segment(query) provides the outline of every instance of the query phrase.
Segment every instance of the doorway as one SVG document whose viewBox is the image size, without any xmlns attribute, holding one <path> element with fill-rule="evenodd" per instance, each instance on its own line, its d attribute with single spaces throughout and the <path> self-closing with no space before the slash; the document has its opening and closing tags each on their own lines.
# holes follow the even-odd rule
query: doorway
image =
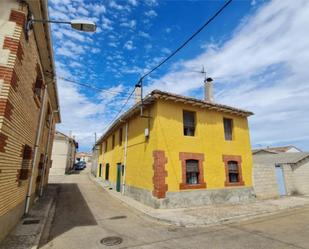
<svg viewBox="0 0 309 249">
<path fill-rule="evenodd" d="M 105 180 L 109 180 L 109 165 L 107 162 L 105 170 Z"/>
<path fill-rule="evenodd" d="M 286 188 L 285 184 L 284 175 L 283 169 L 281 165 L 277 165 L 275 166 L 276 178 L 277 182 L 280 196 L 285 196 L 286 194 Z"/>
<path fill-rule="evenodd" d="M 103 176 L 102 175 L 102 164 L 100 164 L 99 167 L 99 177 Z"/>
<path fill-rule="evenodd" d="M 117 176 L 116 187 L 116 191 L 119 192 L 120 192 L 121 188 L 121 179 L 122 171 L 122 167 L 121 163 L 117 163 Z"/>
</svg>

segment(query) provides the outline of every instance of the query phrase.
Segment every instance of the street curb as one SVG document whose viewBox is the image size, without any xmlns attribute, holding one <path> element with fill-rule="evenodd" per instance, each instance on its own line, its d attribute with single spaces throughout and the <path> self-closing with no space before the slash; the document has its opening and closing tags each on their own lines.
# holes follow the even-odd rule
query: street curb
<svg viewBox="0 0 309 249">
<path fill-rule="evenodd" d="M 193 222 L 186 222 L 182 220 L 177 220 L 167 219 L 162 217 L 158 217 L 158 215 L 154 214 L 156 210 L 137 201 L 133 199 L 129 199 L 131 200 L 127 202 L 126 198 L 131 198 L 126 196 L 121 196 L 118 194 L 113 192 L 113 190 L 109 190 L 107 186 L 104 186 L 103 182 L 99 179 L 90 174 L 89 173 L 89 178 L 95 183 L 102 188 L 111 196 L 119 201 L 126 206 L 138 211 L 153 220 L 161 222 L 169 225 L 173 225 L 183 227 L 207 227 L 219 225 L 227 225 L 227 224 L 243 222 L 250 220 L 255 219 L 266 217 L 272 215 L 279 215 L 283 213 L 291 211 L 295 211 L 304 207 L 308 206 L 308 204 L 301 204 L 293 207 L 289 207 L 281 209 L 271 211 L 263 210 L 255 212 L 256 213 L 236 215 L 219 219 L 215 221 L 207 223 L 202 223 L 204 222 L 198 224 Z M 203 208 L 202 206 L 198 208 Z"/>
<path fill-rule="evenodd" d="M 49 202 L 47 206 L 43 217 L 43 221 L 41 225 L 40 231 L 35 240 L 34 244 L 31 248 L 31 249 L 35 249 L 39 248 L 39 243 L 40 241 L 44 230 L 47 222 L 49 213 L 53 204 L 55 200 L 54 201 L 54 196 Z"/>
</svg>

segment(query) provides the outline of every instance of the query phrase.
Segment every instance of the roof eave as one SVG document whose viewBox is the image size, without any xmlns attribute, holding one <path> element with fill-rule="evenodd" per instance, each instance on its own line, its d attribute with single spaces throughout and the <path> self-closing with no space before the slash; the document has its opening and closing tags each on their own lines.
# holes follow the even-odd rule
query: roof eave
<svg viewBox="0 0 309 249">
<path fill-rule="evenodd" d="M 50 25 L 47 23 L 36 23 L 33 27 L 35 37 L 38 48 L 39 55 L 43 70 L 44 77 L 46 82 L 49 82 L 48 87 L 48 91 L 51 98 L 52 107 L 54 111 L 59 111 L 55 114 L 56 124 L 61 122 L 60 108 L 57 85 L 55 69 L 53 52 L 53 48 L 50 30 Z M 48 13 L 48 7 L 47 0 L 36 1 L 26 0 L 27 3 L 31 12 L 34 16 L 35 19 L 44 20 L 49 20 Z"/>
</svg>

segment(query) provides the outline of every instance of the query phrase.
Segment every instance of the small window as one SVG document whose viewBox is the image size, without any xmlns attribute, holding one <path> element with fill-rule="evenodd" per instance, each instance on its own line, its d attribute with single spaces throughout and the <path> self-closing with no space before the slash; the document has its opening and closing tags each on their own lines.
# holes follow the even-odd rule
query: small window
<svg viewBox="0 0 309 249">
<path fill-rule="evenodd" d="M 122 140 L 123 134 L 122 135 L 123 131 L 121 127 L 119 130 L 119 143 L 120 147 L 122 144 Z"/>
<path fill-rule="evenodd" d="M 34 85 L 34 94 L 40 101 L 42 96 L 43 90 L 42 92 L 43 88 L 43 81 L 41 75 L 38 74 L 37 79 L 36 77 L 36 81 Z"/>
<path fill-rule="evenodd" d="M 186 136 L 194 136 L 195 134 L 195 113 L 193 112 L 187 111 L 183 111 L 183 116 L 184 134 Z"/>
<path fill-rule="evenodd" d="M 52 122 L 51 117 L 51 111 L 49 106 L 48 106 L 45 119 L 46 121 L 46 125 L 49 129 L 50 126 L 51 120 Z"/>
<path fill-rule="evenodd" d="M 32 153 L 32 148 L 30 146 L 26 145 L 23 146 L 22 162 L 21 169 L 19 171 L 19 179 L 17 180 L 27 180 L 29 178 L 30 174 L 29 175 L 30 171 L 29 170 L 31 165 Z"/>
<path fill-rule="evenodd" d="M 224 126 L 224 130 L 225 140 L 232 140 L 233 136 L 232 132 L 233 128 L 233 121 L 232 119 L 224 118 L 223 120 Z"/>
<path fill-rule="evenodd" d="M 199 174 L 198 160 L 186 160 L 186 183 L 189 184 L 198 184 Z"/>
<path fill-rule="evenodd" d="M 109 180 L 109 165 L 107 162 L 105 172 L 105 180 Z"/>
<path fill-rule="evenodd" d="M 112 139 L 112 150 L 114 148 L 115 144 L 115 134 L 113 134 Z"/>
<path fill-rule="evenodd" d="M 229 161 L 228 164 L 228 169 L 229 173 L 228 171 L 229 182 L 231 183 L 235 183 L 239 182 L 239 170 L 238 163 L 235 161 Z"/>
<path fill-rule="evenodd" d="M 26 160 L 30 160 L 32 157 L 32 148 L 28 145 L 24 145 L 23 150 L 23 159 Z"/>
</svg>

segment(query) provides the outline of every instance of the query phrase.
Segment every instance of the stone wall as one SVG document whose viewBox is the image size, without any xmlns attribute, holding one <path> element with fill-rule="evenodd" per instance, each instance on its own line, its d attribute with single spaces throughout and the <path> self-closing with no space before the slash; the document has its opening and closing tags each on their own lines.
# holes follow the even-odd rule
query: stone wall
<svg viewBox="0 0 309 249">
<path fill-rule="evenodd" d="M 253 184 L 255 193 L 257 197 L 258 198 L 265 199 L 270 198 L 279 197 L 279 191 L 276 179 L 275 170 L 275 166 L 254 163 L 253 170 Z"/>
<path fill-rule="evenodd" d="M 204 190 L 188 190 L 177 192 L 166 192 L 166 197 L 160 199 L 153 197 L 151 191 L 130 186 L 126 186 L 125 195 L 130 197 L 145 204 L 154 208 L 180 208 L 193 207 L 216 204 L 236 203 L 253 200 L 255 198 L 253 188 L 247 187 L 235 187 L 222 189 Z"/>
<path fill-rule="evenodd" d="M 294 189 L 295 194 L 309 194 L 309 162 L 308 158 L 305 162 L 301 162 L 300 164 L 292 166 L 293 175 L 293 179 L 295 190 Z"/>
</svg>

